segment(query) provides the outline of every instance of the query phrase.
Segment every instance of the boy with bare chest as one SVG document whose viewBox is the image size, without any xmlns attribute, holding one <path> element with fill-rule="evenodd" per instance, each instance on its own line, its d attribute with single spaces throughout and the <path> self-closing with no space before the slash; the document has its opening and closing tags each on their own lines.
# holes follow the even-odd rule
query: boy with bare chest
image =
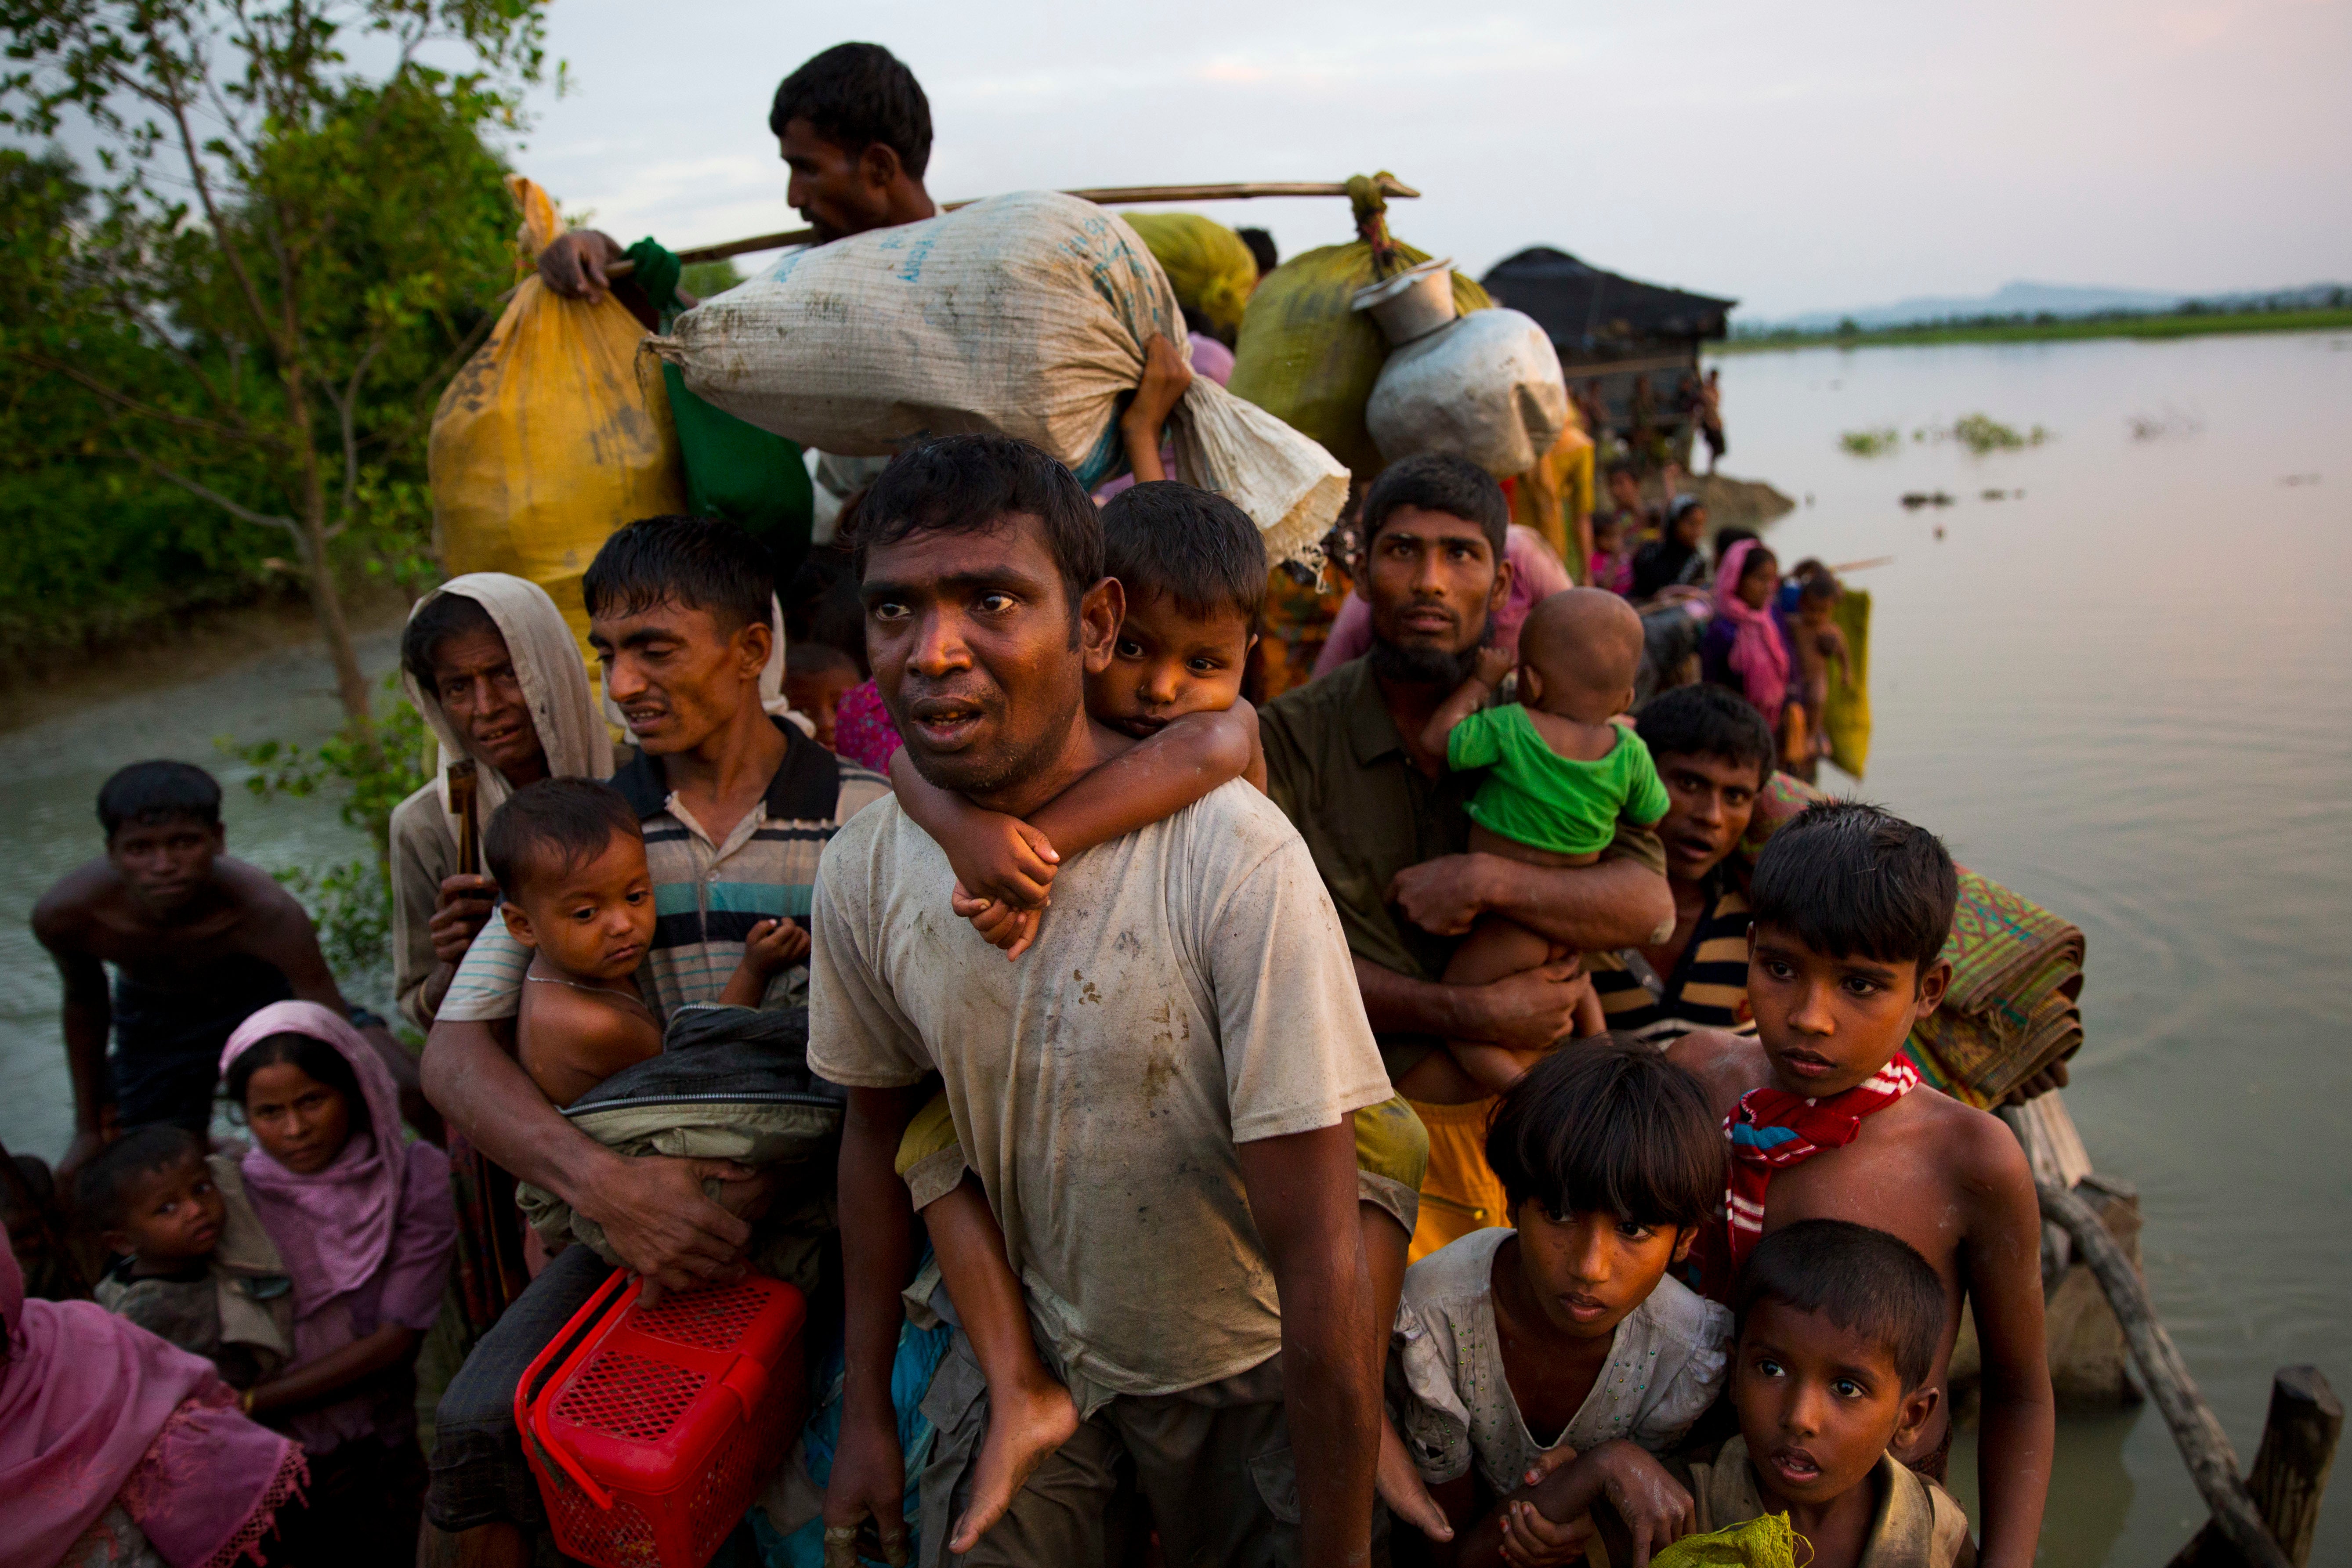
<svg viewBox="0 0 2352 1568">
<path fill-rule="evenodd" d="M 1940 956 L 1958 891 L 1951 859 L 1935 836 L 1872 806 L 1839 802 L 1814 807 L 1772 839 L 1753 876 L 1748 991 L 1759 1030 L 1753 1041 L 1710 1031 L 1685 1036 L 1667 1054 L 1701 1078 L 1724 1120 L 1733 1155 L 1726 1218 L 1705 1284 L 1717 1295 L 1761 1236 L 1801 1219 L 1843 1219 L 1891 1232 L 1915 1248 L 1938 1273 L 1948 1309 L 1929 1385 L 1943 1389 L 1963 1301 L 1970 1303 L 1985 1352 L 1980 1476 L 1986 1564 L 2020 1568 L 2034 1560 L 2055 1427 L 2043 1344 L 2037 1199 L 2022 1148 L 2000 1121 L 1923 1086 L 1901 1051 L 1915 1023 L 1939 1004 L 1951 971 Z M 1940 1477 L 1950 1435 L 1942 1399 L 1936 1414 L 1894 1457 L 1931 1477 Z"/>
</svg>

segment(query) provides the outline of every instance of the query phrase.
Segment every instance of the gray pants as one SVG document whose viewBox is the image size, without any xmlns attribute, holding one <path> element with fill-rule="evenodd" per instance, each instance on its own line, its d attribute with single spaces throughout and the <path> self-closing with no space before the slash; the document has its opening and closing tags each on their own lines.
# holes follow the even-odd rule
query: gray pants
<svg viewBox="0 0 2352 1568">
<path fill-rule="evenodd" d="M 1253 1568 L 1296 1563 L 1298 1551 L 1298 1490 L 1282 1399 L 1279 1357 L 1218 1383 L 1169 1396 L 1118 1396 L 1100 1408 L 1030 1477 L 1006 1514 L 965 1557 L 950 1559 L 946 1542 L 966 1502 L 989 1411 L 984 1382 L 967 1337 L 958 1329 L 921 1408 L 939 1432 L 920 1480 L 922 1568 L 941 1568 L 948 1563 L 1034 1568 L 1118 1563 L 1139 1556 L 1146 1531 L 1157 1529 L 1169 1568 L 1214 1564 Z"/>
</svg>

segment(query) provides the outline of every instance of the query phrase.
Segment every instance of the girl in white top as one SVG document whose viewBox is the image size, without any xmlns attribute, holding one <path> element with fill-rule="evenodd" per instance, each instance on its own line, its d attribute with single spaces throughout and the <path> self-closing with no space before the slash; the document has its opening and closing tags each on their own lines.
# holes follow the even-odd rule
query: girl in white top
<svg viewBox="0 0 2352 1568">
<path fill-rule="evenodd" d="M 1668 1276 L 1721 1202 L 1724 1142 L 1697 1081 L 1647 1045 L 1602 1040 L 1565 1043 L 1529 1071 L 1501 1101 L 1487 1140 L 1487 1158 L 1507 1191 L 1517 1228 L 1475 1231 L 1426 1258 L 1409 1270 L 1393 1333 L 1388 1376 L 1389 1406 L 1405 1446 L 1457 1539 L 1492 1510 L 1507 1509 L 1511 1533 L 1564 1547 L 1586 1524 L 1553 1525 L 1516 1495 L 1545 1456 L 1625 1437 L 1654 1452 L 1672 1445 L 1714 1400 L 1725 1381 L 1731 1315 Z"/>
</svg>

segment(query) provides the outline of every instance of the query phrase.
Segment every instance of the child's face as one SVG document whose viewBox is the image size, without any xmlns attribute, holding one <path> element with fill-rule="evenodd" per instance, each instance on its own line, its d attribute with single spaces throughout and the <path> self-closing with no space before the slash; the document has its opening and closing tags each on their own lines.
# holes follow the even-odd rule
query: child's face
<svg viewBox="0 0 2352 1568">
<path fill-rule="evenodd" d="M 1171 594 L 1130 598 L 1115 639 L 1112 659 L 1107 668 L 1087 677 L 1087 707 L 1091 716 L 1137 739 L 1146 738 L 1173 719 L 1193 712 L 1229 710 L 1238 699 L 1253 637 L 1247 617 L 1230 604 L 1202 619 L 1185 614 Z"/>
<path fill-rule="evenodd" d="M 1912 961 L 1888 962 L 1856 954 L 1841 957 L 1815 951 L 1782 926 L 1759 924 L 1749 932 L 1748 997 L 1761 1042 L 1780 1088 L 1804 1097 L 1827 1097 L 1856 1086 L 1878 1071 L 1901 1049 L 1916 1021 L 1935 1010 L 1950 981 L 1950 965 L 1940 957 L 1923 973 Z"/>
<path fill-rule="evenodd" d="M 341 1091 L 313 1077 L 293 1063 L 279 1062 L 256 1069 L 248 1082 L 245 1097 L 246 1120 L 258 1145 L 278 1164 L 297 1175 L 313 1175 L 328 1167 L 342 1151 L 351 1134 L 351 1106 Z"/>
<path fill-rule="evenodd" d="M 1745 563 L 1738 589 L 1738 596 L 1751 607 L 1761 610 L 1769 603 L 1778 584 L 1777 562 L 1769 556 L 1752 558 Z"/>
<path fill-rule="evenodd" d="M 583 981 L 615 981 L 633 975 L 647 952 L 656 925 L 655 901 L 644 845 L 636 835 L 616 832 L 594 858 L 564 869 L 537 868 L 523 891 L 502 905 L 510 931 L 520 943 L 544 955 L 560 971 Z"/>
<path fill-rule="evenodd" d="M 1729 1390 L 1752 1464 L 1769 1505 L 1820 1508 L 1864 1483 L 1888 1447 L 1918 1435 L 1937 1406 L 1937 1391 L 1930 1385 L 1905 1394 L 1890 1351 L 1821 1313 L 1804 1312 L 1768 1299 L 1751 1307 L 1738 1341 Z"/>
<path fill-rule="evenodd" d="M 132 1180 L 121 1227 L 107 1232 L 104 1240 L 112 1251 L 135 1255 L 152 1264 L 181 1264 L 207 1257 L 217 1244 L 226 1217 L 225 1202 L 202 1156 L 192 1153 L 175 1164 L 136 1175 Z"/>
<path fill-rule="evenodd" d="M 1612 556 L 1619 554 L 1622 533 L 1622 524 L 1613 518 L 1605 523 L 1596 519 L 1592 529 L 1595 551 L 1600 554 Z"/>
<path fill-rule="evenodd" d="M 1695 1234 L 1672 1226 L 1649 1226 L 1602 1211 L 1581 1211 L 1557 1218 L 1549 1214 L 1539 1200 L 1521 1204 L 1518 1216 L 1518 1258 L 1528 1288 L 1554 1328 L 1576 1338 L 1593 1338 L 1612 1333 L 1620 1322 L 1651 1294 L 1668 1268 L 1688 1253 Z"/>
<path fill-rule="evenodd" d="M 1811 632 L 1826 628 L 1830 624 L 1832 601 L 1825 599 L 1808 597 L 1799 600 L 1799 622 Z"/>
<path fill-rule="evenodd" d="M 811 717 L 814 727 L 814 738 L 829 750 L 835 745 L 835 719 L 840 698 L 860 680 L 854 667 L 825 667 L 812 673 L 787 674 L 782 685 L 791 706 Z"/>
</svg>

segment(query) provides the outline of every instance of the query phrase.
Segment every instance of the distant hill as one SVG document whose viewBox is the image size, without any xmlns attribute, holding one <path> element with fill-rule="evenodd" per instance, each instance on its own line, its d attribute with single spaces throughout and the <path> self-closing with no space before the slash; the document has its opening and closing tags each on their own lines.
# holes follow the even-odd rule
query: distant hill
<svg viewBox="0 0 2352 1568">
<path fill-rule="evenodd" d="M 2170 310 L 2191 299 L 2224 308 L 2257 303 L 2286 306 L 2321 303 L 2341 285 L 2316 284 L 2287 289 L 2196 295 L 2092 286 L 2062 285 L 2017 280 L 1986 295 L 1972 297 L 1920 297 L 1847 310 L 1813 311 L 1769 321 L 1740 319 L 1736 329 L 1743 333 L 1763 330 L 1830 331 L 1849 319 L 1864 330 L 1927 322 L 1999 317 L 2078 317 L 2111 312 L 2152 312 Z"/>
</svg>

